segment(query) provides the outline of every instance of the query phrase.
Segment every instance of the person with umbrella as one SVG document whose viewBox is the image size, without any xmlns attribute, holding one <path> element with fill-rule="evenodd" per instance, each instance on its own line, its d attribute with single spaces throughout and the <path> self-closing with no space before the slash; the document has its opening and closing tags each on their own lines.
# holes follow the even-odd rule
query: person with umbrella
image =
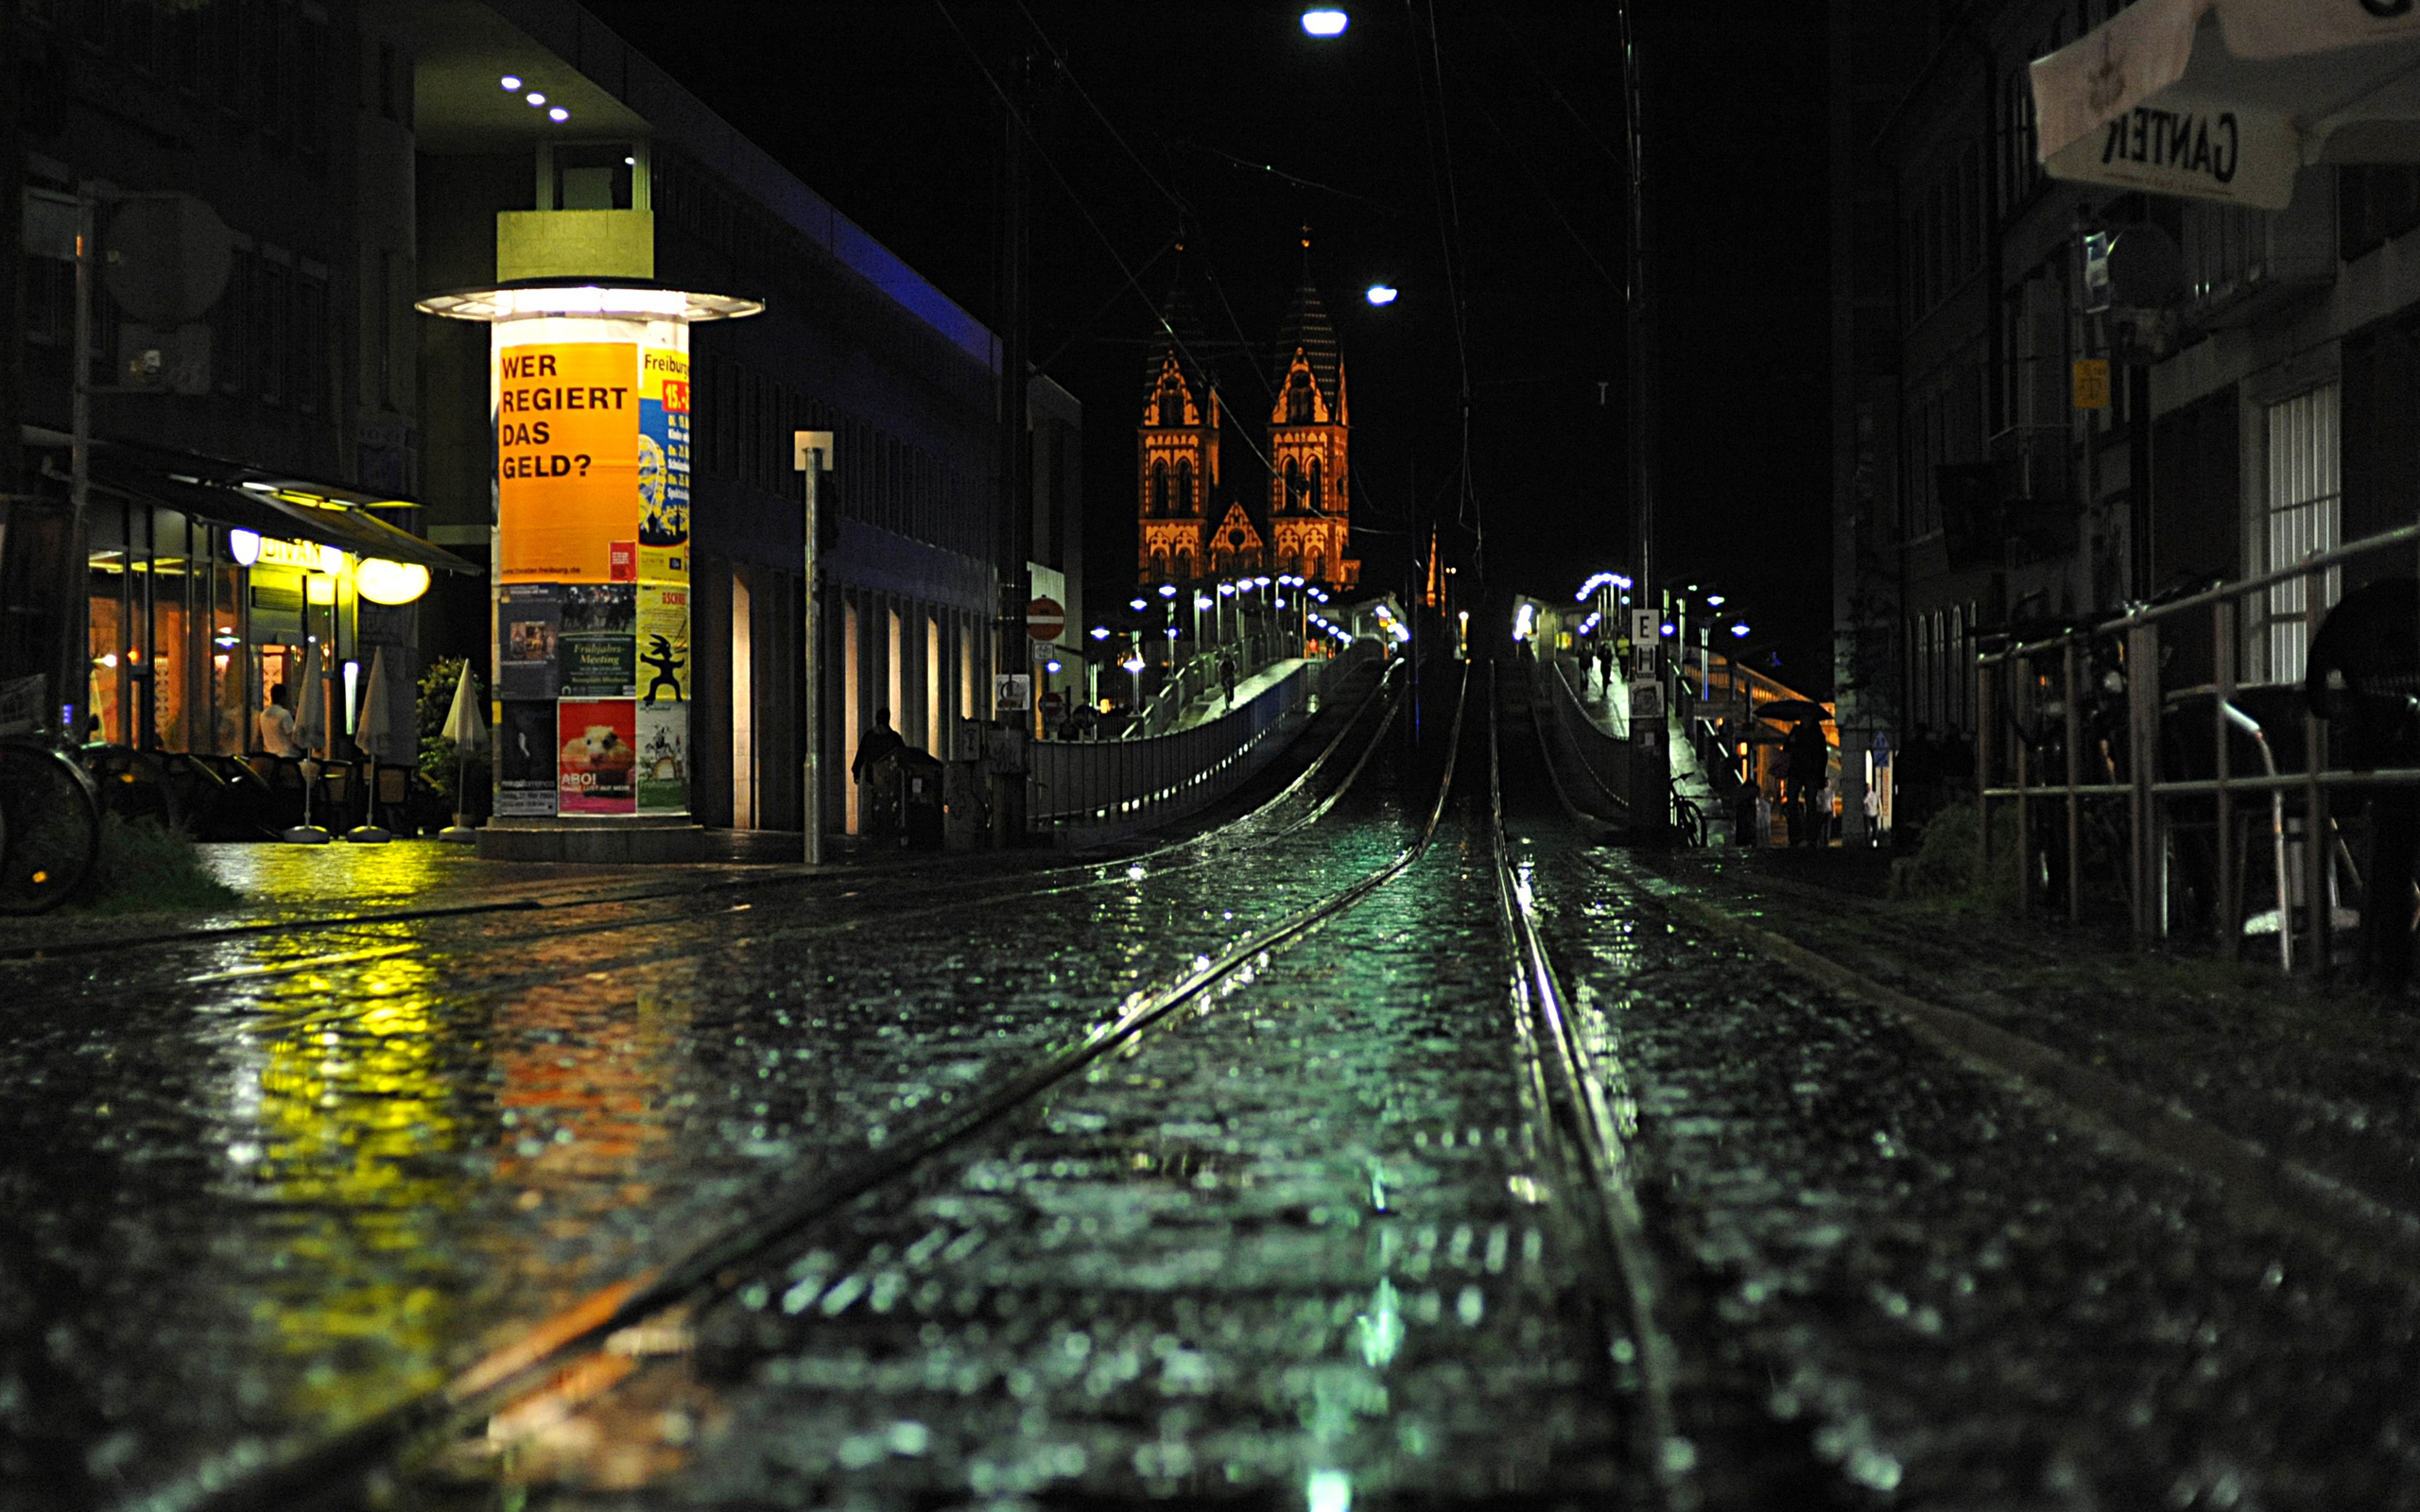
<svg viewBox="0 0 2420 1512">
<path fill-rule="evenodd" d="M 1817 792 L 1828 783 L 1829 749 L 1822 730 L 1828 713 L 1821 705 L 1806 699 L 1781 699 L 1758 707 L 1757 718 L 1793 725 L 1784 748 L 1787 788 L 1784 795 L 1791 846 L 1817 844 L 1815 800 Z"/>
</svg>

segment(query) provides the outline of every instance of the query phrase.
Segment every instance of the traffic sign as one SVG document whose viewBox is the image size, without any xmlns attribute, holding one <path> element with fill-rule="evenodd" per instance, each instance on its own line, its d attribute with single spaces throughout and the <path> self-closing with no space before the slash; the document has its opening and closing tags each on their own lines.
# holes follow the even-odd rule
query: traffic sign
<svg viewBox="0 0 2420 1512">
<path fill-rule="evenodd" d="M 995 713 L 1023 713 L 1032 709 L 1031 695 L 1032 678 L 1026 674 L 994 676 Z"/>
<path fill-rule="evenodd" d="M 1056 641 L 1065 627 L 1065 609 L 1056 600 L 1045 596 L 1033 598 L 1028 607 L 1027 627 L 1028 635 L 1038 641 Z"/>
</svg>

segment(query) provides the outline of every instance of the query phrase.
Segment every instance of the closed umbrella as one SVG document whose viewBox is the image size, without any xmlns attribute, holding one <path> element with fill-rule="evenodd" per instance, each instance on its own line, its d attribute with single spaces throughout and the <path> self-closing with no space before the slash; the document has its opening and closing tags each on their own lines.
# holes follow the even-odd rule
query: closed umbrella
<svg viewBox="0 0 2420 1512">
<path fill-rule="evenodd" d="M 355 843 L 385 843 L 391 839 L 391 833 L 376 823 L 376 767 L 382 764 L 393 765 L 398 733 L 380 648 L 373 652 L 367 693 L 356 722 L 354 739 L 369 769 L 365 785 L 364 822 L 348 832 L 345 838 Z"/>
<path fill-rule="evenodd" d="M 475 680 L 466 660 L 441 733 L 455 745 L 458 760 L 456 822 L 440 833 L 440 839 L 458 843 L 470 843 L 475 840 L 475 832 L 468 823 L 467 764 L 472 753 L 486 743 L 487 730 L 481 714 Z"/>
<path fill-rule="evenodd" d="M 311 759 L 325 746 L 327 735 L 327 711 L 320 647 L 315 640 L 306 649 L 300 679 L 300 692 L 295 710 L 295 740 L 305 755 L 302 765 L 305 782 L 305 801 L 302 824 L 284 831 L 281 838 L 290 843 L 318 845 L 330 843 L 331 833 L 312 822 L 312 804 L 318 779 L 318 765 Z"/>
</svg>

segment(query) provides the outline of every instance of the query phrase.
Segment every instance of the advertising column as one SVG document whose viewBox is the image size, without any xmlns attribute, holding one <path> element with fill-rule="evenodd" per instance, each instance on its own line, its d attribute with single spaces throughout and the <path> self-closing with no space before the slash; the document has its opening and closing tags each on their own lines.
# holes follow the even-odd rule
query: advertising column
<svg viewBox="0 0 2420 1512">
<path fill-rule="evenodd" d="M 691 394 L 688 326 L 699 321 L 751 318 L 765 309 L 759 299 L 573 278 L 528 281 L 427 296 L 416 302 L 423 313 L 491 326 L 491 410 L 495 446 L 496 820 L 479 833 L 479 855 L 496 859 L 599 862 L 691 860 L 702 854 L 703 832 L 691 821 Z"/>
<path fill-rule="evenodd" d="M 495 812 L 500 819 L 686 814 L 689 806 L 689 380 L 687 327 L 682 322 L 553 315 L 500 321 L 492 327 L 499 523 L 498 697 L 502 700 Z"/>
</svg>

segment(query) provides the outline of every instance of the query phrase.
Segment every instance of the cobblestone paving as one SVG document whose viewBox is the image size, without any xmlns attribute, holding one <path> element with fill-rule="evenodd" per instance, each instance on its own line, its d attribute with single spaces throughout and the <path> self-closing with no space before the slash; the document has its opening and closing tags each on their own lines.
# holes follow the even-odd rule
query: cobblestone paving
<svg viewBox="0 0 2420 1512">
<path fill-rule="evenodd" d="M 1402 846 L 1409 831 L 1374 782 L 1316 828 L 1204 867 L 1120 870 L 1105 885 L 982 909 L 888 907 L 884 889 L 599 904 L 587 931 L 506 915 L 369 926 L 304 938 L 258 936 L 164 946 L 140 963 L 14 963 L 18 1012 L 0 1052 L 0 1481 L 38 1486 L 37 1504 L 78 1505 L 261 1454 L 280 1440 L 332 1430 L 439 1381 L 503 1335 L 726 1221 L 770 1180 L 797 1178 L 1084 1026 L 1141 985 L 1170 973 Z"/>
<path fill-rule="evenodd" d="M 2344 985 L 2282 977 L 2269 960 L 2230 963 L 2195 955 L 2140 954 L 2102 936 L 2046 920 L 2018 920 L 1950 908 L 1850 898 L 1774 875 L 1745 858 L 1708 853 L 1668 863 L 1674 883 L 1917 997 L 1958 1007 L 2170 1098 L 2221 1127 L 2308 1164 L 2397 1209 L 2420 1212 L 2420 1017 L 2411 1005 Z"/>
<path fill-rule="evenodd" d="M 522 1453 L 516 1474 L 563 1468 L 592 1478 L 585 1493 L 546 1504 L 926 1506 L 1036 1497 L 1107 1504 L 1168 1495 L 1328 1507 L 1436 1499 L 1530 1506 L 1618 1506 L 1632 1500 L 1616 1436 L 1621 1394 L 1605 1374 L 1585 1251 L 1547 1196 L 1514 1070 L 1489 853 L 1454 823 L 1414 869 L 1320 932 L 1265 959 L 1219 997 L 1063 1091 L 970 1154 L 833 1228 L 833 1236 L 706 1321 L 695 1392 L 670 1420 L 703 1425 L 684 1469 L 625 1502 L 609 1484 L 642 1464 L 595 1450 L 633 1424 L 566 1423 Z"/>
<path fill-rule="evenodd" d="M 2246 1235 L 2212 1189 L 2111 1155 L 2048 1125 L 1996 1088 L 1945 1062 L 1870 1008 L 1800 987 L 1770 962 L 1694 928 L 1655 901 L 1658 885 L 1616 852 L 1564 851 L 1541 858 L 1539 889 L 1561 961 L 1578 981 L 1585 1020 L 1628 1069 L 1651 1219 L 1689 1285 L 1706 1389 L 1755 1398 L 1839 1474 L 1841 1498 L 1931 1507 L 2395 1507 L 2420 1504 L 2420 1307 L 2409 1286 L 2353 1278 L 2311 1246 Z"/>
</svg>

